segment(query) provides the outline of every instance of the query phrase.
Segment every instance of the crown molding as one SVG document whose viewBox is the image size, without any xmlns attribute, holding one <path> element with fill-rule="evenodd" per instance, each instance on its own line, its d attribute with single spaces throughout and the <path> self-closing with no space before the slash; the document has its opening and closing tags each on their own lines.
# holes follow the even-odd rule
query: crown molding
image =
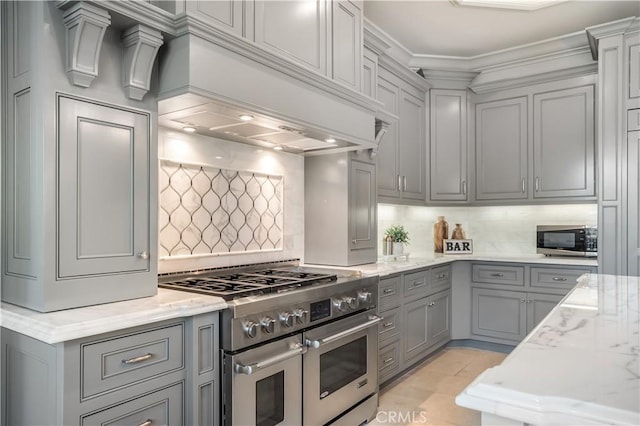
<svg viewBox="0 0 640 426">
<path fill-rule="evenodd" d="M 415 55 L 411 52 L 399 42 L 392 37 L 372 22 L 365 17 L 363 17 L 363 27 L 366 35 L 368 33 L 370 37 L 374 37 L 383 43 L 388 46 L 383 53 L 395 59 L 396 61 L 405 66 L 409 66 L 409 63 L 413 57 Z"/>
<path fill-rule="evenodd" d="M 622 35 L 635 25 L 637 28 L 638 24 L 638 18 L 634 17 L 630 17 L 619 20 L 586 28 L 586 32 L 593 59 L 598 60 L 598 47 L 600 39 L 613 36 Z"/>
<path fill-rule="evenodd" d="M 433 88 L 446 89 L 467 89 L 472 81 L 480 73 L 473 71 L 437 70 L 424 70 L 426 80 L 431 84 Z"/>
<path fill-rule="evenodd" d="M 370 26 L 364 25 L 363 28 L 363 34 L 364 46 L 368 48 L 377 54 L 380 55 L 384 54 L 392 46 L 377 34 L 373 32 Z"/>
</svg>

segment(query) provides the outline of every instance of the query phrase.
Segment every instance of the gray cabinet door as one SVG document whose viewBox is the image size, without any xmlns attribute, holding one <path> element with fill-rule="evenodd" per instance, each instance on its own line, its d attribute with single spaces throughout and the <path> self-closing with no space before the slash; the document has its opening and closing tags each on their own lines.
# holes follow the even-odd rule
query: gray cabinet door
<svg viewBox="0 0 640 426">
<path fill-rule="evenodd" d="M 359 91 L 361 86 L 362 50 L 362 11 L 355 5 L 349 1 L 332 1 L 332 38 L 333 42 L 331 47 L 332 53 L 332 78 Z"/>
<path fill-rule="evenodd" d="M 149 150 L 149 115 L 91 102 L 60 96 L 59 101 L 58 174 L 58 276 L 64 277 L 149 270 Z"/>
<path fill-rule="evenodd" d="M 527 182 L 527 102 L 526 97 L 510 99 L 476 104 L 476 199 L 483 200 L 514 199 L 528 199 Z"/>
<path fill-rule="evenodd" d="M 521 341 L 526 335 L 527 330 L 526 301 L 526 293 L 500 290 L 496 290 L 480 288 L 472 288 L 472 334 L 514 341 Z"/>
<path fill-rule="evenodd" d="M 429 183 L 430 200 L 435 201 L 467 201 L 467 119 L 466 115 L 467 103 L 467 92 L 462 90 L 431 89 L 430 94 L 430 176 Z"/>
<path fill-rule="evenodd" d="M 426 161 L 425 152 L 426 148 L 425 127 L 425 101 L 408 92 L 401 90 L 399 110 L 399 150 L 398 155 L 401 178 L 401 188 L 402 198 L 407 199 L 424 201 L 426 193 L 425 165 Z"/>
<path fill-rule="evenodd" d="M 627 158 L 628 164 L 627 170 L 628 170 L 627 188 L 628 196 L 628 218 L 627 222 L 628 246 L 628 261 L 627 266 L 628 270 L 627 274 L 633 276 L 640 276 L 640 175 L 639 171 L 640 167 L 640 131 L 628 132 L 628 154 Z"/>
<path fill-rule="evenodd" d="M 403 362 L 406 366 L 413 361 L 418 360 L 429 346 L 428 323 L 427 311 L 429 300 L 430 299 L 426 297 L 421 299 L 405 304 L 404 309 L 402 329 L 403 333 Z"/>
<path fill-rule="evenodd" d="M 399 182 L 400 176 L 398 154 L 399 147 L 398 120 L 391 118 L 387 118 L 388 124 L 387 131 L 381 140 L 376 158 L 377 164 L 377 177 L 378 195 L 386 197 L 400 198 L 400 189 Z M 400 89 L 399 88 L 397 78 L 384 68 L 378 68 L 377 91 L 377 100 L 383 103 L 383 107 L 385 111 L 396 116 L 398 110 Z"/>
<path fill-rule="evenodd" d="M 202 0 L 184 2 L 187 12 L 200 18 L 207 22 L 231 32 L 238 36 L 243 36 L 244 22 L 245 17 L 244 14 L 245 5 L 243 0 L 218 0 L 216 1 Z M 247 27 L 252 27 L 251 23 L 247 21 Z"/>
<path fill-rule="evenodd" d="M 326 75 L 327 67 L 327 4 L 325 0 L 317 0 L 306 2 L 274 1 L 255 1 L 255 42 L 260 45 L 280 55 L 305 67 Z"/>
<path fill-rule="evenodd" d="M 430 347 L 431 346 L 444 341 L 448 341 L 451 335 L 451 295 L 450 291 L 445 291 L 429 297 L 427 307 L 427 334 Z"/>
<path fill-rule="evenodd" d="M 378 55 L 372 51 L 364 47 L 363 54 L 363 61 L 361 81 L 361 92 L 366 95 L 375 99 L 377 96 L 377 89 Z"/>
<path fill-rule="evenodd" d="M 376 209 L 376 190 L 375 165 L 352 160 L 351 162 L 350 201 L 349 211 L 350 243 L 351 250 L 376 249 L 377 230 Z"/>
<path fill-rule="evenodd" d="M 594 89 L 592 85 L 534 95 L 533 99 L 534 105 L 534 142 L 533 146 L 534 154 L 533 168 L 534 172 L 534 198 L 573 197 L 586 197 L 595 195 L 595 150 L 594 127 Z"/>
<path fill-rule="evenodd" d="M 562 300 L 563 296 L 559 295 L 543 294 L 527 293 L 527 333 L 529 332 L 546 317 L 557 304 Z"/>
</svg>

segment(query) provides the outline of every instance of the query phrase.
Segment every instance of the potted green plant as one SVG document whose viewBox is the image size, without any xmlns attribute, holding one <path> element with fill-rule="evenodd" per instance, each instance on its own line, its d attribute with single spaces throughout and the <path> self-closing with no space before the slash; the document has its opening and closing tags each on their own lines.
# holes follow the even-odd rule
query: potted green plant
<svg viewBox="0 0 640 426">
<path fill-rule="evenodd" d="M 409 244 L 409 238 L 408 231 L 406 231 L 402 225 L 393 225 L 385 230 L 385 239 L 389 240 L 390 238 L 393 243 L 393 254 L 398 255 L 403 253 L 405 244 Z"/>
</svg>

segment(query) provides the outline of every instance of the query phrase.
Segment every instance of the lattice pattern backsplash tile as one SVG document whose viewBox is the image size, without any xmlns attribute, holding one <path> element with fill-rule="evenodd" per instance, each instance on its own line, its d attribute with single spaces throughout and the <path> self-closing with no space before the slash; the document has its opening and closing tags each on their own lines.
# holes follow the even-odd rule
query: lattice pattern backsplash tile
<svg viewBox="0 0 640 426">
<path fill-rule="evenodd" d="M 160 164 L 159 235 L 160 257 L 247 252 L 251 251 L 281 249 L 283 242 L 283 177 L 257 173 L 229 170 L 206 166 L 185 164 L 162 160 Z"/>
</svg>

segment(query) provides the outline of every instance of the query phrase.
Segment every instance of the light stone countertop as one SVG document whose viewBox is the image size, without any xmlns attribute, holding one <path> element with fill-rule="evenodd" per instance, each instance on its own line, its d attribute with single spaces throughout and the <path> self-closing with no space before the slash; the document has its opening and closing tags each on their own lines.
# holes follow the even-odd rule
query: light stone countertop
<svg viewBox="0 0 640 426">
<path fill-rule="evenodd" d="M 7 303 L 2 303 L 0 311 L 0 326 L 9 329 L 50 344 L 72 340 L 99 334 L 176 318 L 187 317 L 223 309 L 228 306 L 222 298 L 160 288 L 156 296 L 45 313 L 42 313 Z"/>
<path fill-rule="evenodd" d="M 496 416 L 533 424 L 566 424 L 570 425 L 609 424 L 639 425 L 640 419 L 640 278 L 636 277 L 591 274 L 583 277 L 567 296 L 516 348 L 500 365 L 489 369 L 476 378 L 456 399 L 456 404 Z"/>
<path fill-rule="evenodd" d="M 597 266 L 597 260 L 592 258 L 568 257 L 550 257 L 535 254 L 529 255 L 525 254 L 513 255 L 485 254 L 480 253 L 468 255 L 446 255 L 433 253 L 428 255 L 415 256 L 409 255 L 409 259 L 387 260 L 380 260 L 376 263 L 353 266 L 351 269 L 358 270 L 364 275 L 380 275 L 381 277 L 414 269 L 433 266 L 450 263 L 460 260 L 469 261 L 484 261 L 514 263 L 521 263 L 562 266 L 578 266 L 593 267 Z"/>
</svg>

